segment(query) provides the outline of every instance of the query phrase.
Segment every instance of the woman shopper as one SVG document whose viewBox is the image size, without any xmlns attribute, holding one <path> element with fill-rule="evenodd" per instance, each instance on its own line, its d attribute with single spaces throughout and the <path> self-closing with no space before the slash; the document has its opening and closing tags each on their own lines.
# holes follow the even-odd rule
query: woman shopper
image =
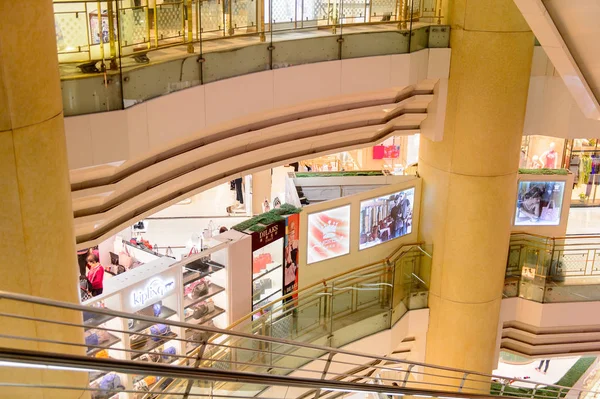
<svg viewBox="0 0 600 399">
<path fill-rule="evenodd" d="M 103 290 L 104 269 L 99 262 L 98 255 L 95 253 L 91 253 L 87 259 L 89 270 L 87 274 L 87 277 L 91 285 L 91 292 L 92 296 L 96 296 L 102 294 Z"/>
</svg>

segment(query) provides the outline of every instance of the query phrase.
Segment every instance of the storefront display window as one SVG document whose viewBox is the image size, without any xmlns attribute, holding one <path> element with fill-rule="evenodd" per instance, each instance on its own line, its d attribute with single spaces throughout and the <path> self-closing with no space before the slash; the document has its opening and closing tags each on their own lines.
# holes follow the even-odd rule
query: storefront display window
<svg viewBox="0 0 600 399">
<path fill-rule="evenodd" d="M 574 175 L 574 186 L 572 194 L 572 204 L 576 206 L 589 206 L 600 205 L 600 194 L 598 187 L 600 184 L 600 146 L 597 139 L 575 139 L 569 141 L 567 149 L 566 160 L 569 169 Z"/>
<path fill-rule="evenodd" d="M 522 139 L 520 163 L 519 167 L 525 169 L 540 169 L 544 168 L 551 169 L 558 169 L 562 167 L 562 161 L 565 148 L 565 140 L 560 138 L 545 136 L 536 135 L 532 136 L 526 136 Z"/>
<path fill-rule="evenodd" d="M 285 222 L 281 221 L 267 226 L 263 231 L 252 233 L 252 271 L 253 275 L 252 300 L 253 311 L 281 297 L 283 292 L 283 262 L 285 231 Z"/>
<path fill-rule="evenodd" d="M 538 225 L 559 225 L 564 193 L 565 182 L 551 181 L 520 181 L 518 189 L 518 194 L 514 224 L 517 226 Z"/>
<path fill-rule="evenodd" d="M 360 240 L 359 249 L 362 250 L 411 233 L 414 202 L 414 188 L 410 188 L 396 193 L 360 202 L 361 215 L 360 226 Z"/>
<path fill-rule="evenodd" d="M 307 263 L 309 264 L 318 262 L 347 254 L 350 252 L 349 238 L 350 224 L 350 205 L 340 207 L 310 214 L 308 216 L 308 234 Z"/>
<path fill-rule="evenodd" d="M 371 146 L 356 150 L 338 153 L 304 161 L 301 164 L 300 171 L 311 171 L 315 172 L 330 171 L 386 170 L 392 172 L 393 174 L 402 175 L 407 167 L 412 165 L 417 162 L 419 147 L 419 134 L 408 136 L 399 136 L 391 137 L 375 146 Z"/>
</svg>

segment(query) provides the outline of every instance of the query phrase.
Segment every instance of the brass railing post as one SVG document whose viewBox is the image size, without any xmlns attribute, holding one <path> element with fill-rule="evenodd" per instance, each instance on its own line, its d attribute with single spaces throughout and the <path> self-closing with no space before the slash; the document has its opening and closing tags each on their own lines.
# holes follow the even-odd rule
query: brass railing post
<svg viewBox="0 0 600 399">
<path fill-rule="evenodd" d="M 114 20 L 113 1 L 111 0 L 107 2 L 108 26 L 109 32 L 109 36 L 108 34 L 109 39 L 110 55 L 110 69 L 117 69 L 116 54 L 115 36 L 114 32 L 115 28 L 114 24 Z M 101 19 L 99 26 L 102 27 Z"/>
<path fill-rule="evenodd" d="M 266 40 L 265 30 L 264 13 L 264 0 L 257 0 L 256 5 L 257 31 L 259 34 L 259 38 L 261 42 L 265 42 Z"/>
<path fill-rule="evenodd" d="M 227 5 L 228 3 L 227 10 L 227 23 L 228 27 L 227 31 L 230 36 L 233 36 L 235 32 L 232 15 L 233 17 L 233 11 L 232 2 L 235 0 L 227 0 Z"/>
<path fill-rule="evenodd" d="M 184 5 L 187 11 L 187 42 L 188 40 L 187 51 L 189 54 L 194 53 L 193 34 L 193 21 L 192 4 L 192 0 L 185 0 Z"/>
<path fill-rule="evenodd" d="M 399 29 L 407 29 L 407 4 L 408 0 L 398 0 L 398 4 L 399 8 L 397 12 L 399 21 L 398 26 Z"/>
</svg>

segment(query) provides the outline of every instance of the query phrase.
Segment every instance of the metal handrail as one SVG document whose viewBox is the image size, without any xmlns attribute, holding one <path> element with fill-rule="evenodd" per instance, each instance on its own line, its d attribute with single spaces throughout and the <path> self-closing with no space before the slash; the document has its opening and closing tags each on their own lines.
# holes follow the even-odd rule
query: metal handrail
<svg viewBox="0 0 600 399">
<path fill-rule="evenodd" d="M 203 366 L 199 368 L 185 365 L 180 362 L 176 365 L 154 364 L 139 361 L 89 358 L 85 356 L 66 354 L 61 351 L 28 351 L 12 348 L 0 348 L 0 360 L 7 362 L 16 362 L 57 367 L 70 367 L 84 370 L 121 371 L 133 374 L 168 376 L 191 379 L 207 379 L 217 381 L 243 381 L 264 382 L 269 385 L 282 385 L 307 384 L 302 386 L 314 388 L 317 380 L 326 389 L 334 390 L 344 388 L 373 392 L 373 384 L 362 384 L 360 388 L 339 380 L 351 377 L 372 380 L 369 376 L 340 372 L 331 372 L 330 365 L 359 367 L 364 366 L 382 371 L 403 371 L 408 385 L 402 386 L 414 394 L 432 392 L 461 392 L 469 397 L 489 397 L 489 380 L 499 381 L 502 387 L 511 385 L 504 381 L 519 382 L 533 386 L 543 386 L 560 392 L 571 390 L 582 393 L 593 392 L 588 390 L 539 383 L 529 380 L 518 379 L 399 359 L 393 357 L 379 356 L 307 343 L 301 343 L 289 340 L 203 326 L 99 308 L 92 308 L 80 305 L 14 293 L 0 292 L 0 300 L 24 303 L 83 312 L 91 312 L 103 315 L 164 324 L 224 335 L 264 343 L 267 347 L 248 348 L 231 345 L 225 346 L 230 350 L 244 350 L 267 354 L 277 353 L 273 346 L 287 346 L 297 350 L 316 351 L 319 355 L 312 360 L 323 363 L 322 367 L 311 371 L 323 377 L 316 379 L 310 379 L 277 374 L 277 371 L 287 371 L 286 368 L 273 363 L 264 365 L 264 369 L 249 373 L 241 371 L 220 371 Z M 0 313 L 1 317 L 14 317 L 46 323 L 90 328 L 84 324 L 44 319 L 37 317 Z M 14 336 L 0 334 L 1 338 L 7 339 L 57 343 L 69 346 L 89 346 L 81 343 Z M 376 377 L 383 384 L 378 392 L 404 392 L 394 390 L 394 379 Z M 225 361 L 211 358 L 210 351 L 204 351 L 204 362 Z M 444 379 L 445 383 L 430 381 L 420 381 L 424 376 Z M 530 397 L 549 397 L 542 387 Z M 298 356 L 292 352 L 280 352 L 291 358 Z M 121 330 L 122 333 L 133 335 L 139 332 Z M 201 342 L 204 349 L 213 344 Z M 196 361 L 196 356 L 184 356 L 188 359 Z M 4 381 L 0 381 L 0 386 L 11 386 Z M 340 377 L 335 381 L 331 380 L 331 376 Z M 146 334 L 150 337 L 160 337 L 153 334 Z M 473 384 L 482 384 L 480 389 Z M 136 351 L 146 353 L 150 351 Z M 421 386 L 432 387 L 426 389 Z"/>
<path fill-rule="evenodd" d="M 417 395 L 432 397 L 447 397 L 448 392 L 429 389 L 408 388 L 395 385 L 381 385 L 342 381 L 333 379 L 326 379 L 273 375 L 268 376 L 252 373 L 225 371 L 203 368 L 190 368 L 120 360 L 91 358 L 57 353 L 50 354 L 46 352 L 4 348 L 0 348 L 0 361 L 18 364 L 45 366 L 58 369 L 65 369 L 86 371 L 95 370 L 128 374 L 143 374 L 171 378 L 220 382 L 230 382 L 254 384 L 327 390 L 339 392 L 345 392 L 382 393 L 394 396 Z M 99 391 L 99 389 L 84 388 L 69 386 L 56 386 L 48 384 L 17 384 L 0 382 L 0 387 L 46 388 L 51 389 Z M 467 398 L 478 399 L 489 398 L 493 395 L 473 394 L 454 392 L 452 396 L 459 399 Z M 179 396 L 206 396 L 205 394 L 181 393 L 164 390 L 152 393 Z M 141 393 L 138 391 L 119 391 L 115 390 L 110 392 L 117 392 Z M 210 397 L 223 397 L 215 394 Z M 229 395 L 225 397 L 237 397 Z"/>
<path fill-rule="evenodd" d="M 227 329 L 232 329 L 242 323 L 252 319 L 252 316 L 265 310 L 270 308 L 275 305 L 298 294 L 319 286 L 327 286 L 331 282 L 341 277 L 348 276 L 359 271 L 363 271 L 368 268 L 375 266 L 389 263 L 392 259 L 396 260 L 398 258 L 404 253 L 415 247 L 419 247 L 424 243 L 420 242 L 416 242 L 402 245 L 388 256 L 376 262 L 374 262 L 342 272 L 314 283 L 285 295 L 247 314 L 229 326 Z"/>
</svg>

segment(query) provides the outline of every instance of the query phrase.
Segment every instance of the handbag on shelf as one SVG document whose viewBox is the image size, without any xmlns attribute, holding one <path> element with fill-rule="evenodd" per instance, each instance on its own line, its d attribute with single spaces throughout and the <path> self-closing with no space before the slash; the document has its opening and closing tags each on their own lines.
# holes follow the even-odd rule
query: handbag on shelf
<svg viewBox="0 0 600 399">
<path fill-rule="evenodd" d="M 153 336 L 152 335 L 151 339 L 156 342 L 162 341 L 163 337 L 168 336 L 171 332 L 170 327 L 166 325 L 162 324 L 156 324 L 150 327 L 150 332 Z"/>
<path fill-rule="evenodd" d="M 133 259 L 130 255 L 126 246 L 123 246 L 123 251 L 119 253 L 119 264 L 125 268 L 125 269 L 129 269 L 133 263 Z"/>
<path fill-rule="evenodd" d="M 560 209 L 556 208 L 554 200 L 550 200 L 548 203 L 548 206 L 542 208 L 540 219 L 546 221 L 557 221 L 559 218 L 559 210 Z"/>
<path fill-rule="evenodd" d="M 170 246 L 166 248 L 165 256 L 172 257 L 170 258 L 175 258 L 174 253 L 171 247 Z"/>
<path fill-rule="evenodd" d="M 142 348 L 146 345 L 148 341 L 148 337 L 144 335 L 132 335 L 130 338 L 130 345 L 131 349 L 138 349 Z"/>
<path fill-rule="evenodd" d="M 158 363 L 161 361 L 161 357 L 160 354 L 152 352 L 151 352 L 141 355 L 139 359 L 146 362 L 153 363 Z"/>
<path fill-rule="evenodd" d="M 161 314 L 162 310 L 162 301 L 160 301 L 152 305 L 146 307 L 136 312 L 136 314 L 142 315 L 144 316 L 157 317 Z"/>
<path fill-rule="evenodd" d="M 162 361 L 164 362 L 168 362 L 172 361 L 172 359 L 176 354 L 176 348 L 174 347 L 168 347 L 164 349 L 162 353 Z"/>
<path fill-rule="evenodd" d="M 203 278 L 195 282 L 186 286 L 184 291 L 186 296 L 190 299 L 197 299 L 208 293 L 209 289 L 210 282 L 207 278 Z"/>
<path fill-rule="evenodd" d="M 207 301 L 204 301 L 194 307 L 194 313 L 193 315 L 194 319 L 199 319 L 215 310 L 214 303 L 211 298 Z"/>
</svg>

